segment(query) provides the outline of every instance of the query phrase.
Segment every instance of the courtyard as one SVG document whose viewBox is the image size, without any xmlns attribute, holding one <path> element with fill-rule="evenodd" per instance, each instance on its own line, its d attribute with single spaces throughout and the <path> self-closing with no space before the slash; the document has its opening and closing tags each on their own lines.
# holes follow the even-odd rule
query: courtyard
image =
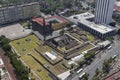
<svg viewBox="0 0 120 80">
<path fill-rule="evenodd" d="M 50 69 L 49 70 L 57 76 L 58 75 L 65 72 L 65 71 L 68 71 L 68 69 L 66 68 L 61 64 L 66 61 L 62 61 L 62 57 L 61 56 L 59 56 L 58 52 L 55 51 L 51 48 L 49 46 L 43 44 L 43 42 L 40 40 L 35 35 L 30 35 L 30 36 L 23 38 L 11 42 L 12 47 L 18 55 L 19 54 L 19 57 L 28 66 L 31 68 L 31 73 L 30 74 L 31 77 L 36 77 L 36 79 L 38 79 L 38 77 L 37 76 L 39 76 L 39 78 L 43 79 L 43 80 L 52 80 L 52 78 L 49 76 L 50 74 L 49 71 L 48 71 L 44 68 L 44 66 Z M 58 63 L 55 64 L 55 65 L 53 65 L 46 60 L 46 58 L 43 57 L 41 54 L 45 54 L 45 52 L 51 52 L 51 51 L 54 51 L 57 54 L 58 59 L 60 59 L 61 61 L 59 61 Z M 41 64 L 38 63 L 37 61 L 39 61 Z M 35 73 L 37 76 L 35 76 Z M 37 52 L 36 50 L 38 50 Z M 47 57 L 50 60 L 50 59 Z M 37 58 L 37 61 L 36 61 Z M 38 44 L 40 44 L 38 45 Z M 35 49 L 37 49 L 35 50 Z M 35 57 L 33 58 L 33 57 Z M 58 70 L 58 69 L 60 69 Z M 31 74 L 33 74 L 31 75 Z M 41 46 L 40 46 L 41 45 Z M 34 59 L 35 58 L 35 59 Z M 51 60 L 52 61 L 52 60 Z"/>
<path fill-rule="evenodd" d="M 3 27 L 0 27 L 0 35 L 4 35 L 8 38 L 12 40 L 17 39 L 28 35 L 32 32 L 29 30 L 25 30 L 22 25 L 18 24 L 14 24 L 12 25 L 7 26 Z"/>
</svg>

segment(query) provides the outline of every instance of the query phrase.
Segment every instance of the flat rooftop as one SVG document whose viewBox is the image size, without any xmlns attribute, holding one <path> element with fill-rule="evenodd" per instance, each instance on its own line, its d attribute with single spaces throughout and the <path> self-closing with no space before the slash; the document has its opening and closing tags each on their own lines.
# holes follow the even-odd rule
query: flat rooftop
<svg viewBox="0 0 120 80">
<path fill-rule="evenodd" d="M 94 30 L 103 34 L 110 32 L 116 29 L 116 28 L 106 25 L 98 24 L 94 24 L 96 23 L 88 21 L 86 20 L 81 20 L 77 21 L 89 27 Z"/>
<path fill-rule="evenodd" d="M 96 17 L 92 14 L 88 12 L 87 12 L 85 13 L 84 13 L 76 15 L 71 16 L 68 18 L 74 21 L 74 22 L 78 22 L 83 24 L 87 26 L 88 27 L 89 27 L 94 30 L 100 33 L 104 34 L 112 31 L 116 29 L 112 27 L 107 25 L 97 24 L 96 24 L 93 22 L 88 21 L 87 19 L 93 18 Z"/>
<path fill-rule="evenodd" d="M 84 19 L 94 18 L 94 15 L 88 12 L 80 14 L 79 14 L 68 17 L 74 19 L 75 19 L 75 18 L 79 20 L 83 19 L 86 20 Z"/>
</svg>

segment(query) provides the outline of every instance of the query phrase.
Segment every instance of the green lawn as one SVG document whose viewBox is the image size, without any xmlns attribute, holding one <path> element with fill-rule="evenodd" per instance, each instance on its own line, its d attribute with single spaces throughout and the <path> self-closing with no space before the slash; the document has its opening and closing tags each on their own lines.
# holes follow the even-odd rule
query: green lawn
<svg viewBox="0 0 120 80">
<path fill-rule="evenodd" d="M 94 47 L 95 46 L 93 46 L 90 44 L 88 44 L 88 45 L 84 47 L 84 48 L 77 52 L 79 54 L 80 54 L 84 51 L 85 51 Z"/>
<path fill-rule="evenodd" d="M 22 23 L 23 28 L 24 27 L 28 27 L 29 23 L 27 22 L 23 22 L 25 23 Z"/>
<path fill-rule="evenodd" d="M 47 65 L 49 66 L 51 71 L 55 74 L 57 75 L 62 73 L 68 70 L 63 66 L 61 64 L 62 62 L 57 64 L 57 65 L 54 66 L 52 65 L 34 50 L 35 48 L 39 50 L 40 52 L 44 54 L 45 52 L 49 52 L 53 51 L 57 53 L 58 54 L 60 54 L 53 49 L 47 45 L 43 45 L 43 43 L 40 39 L 39 41 L 38 38 L 36 36 L 32 35 L 21 39 L 16 40 L 11 42 L 11 44 L 15 49 L 21 57 L 20 57 L 33 71 L 39 76 L 41 76 L 39 77 L 43 79 L 41 80 L 53 80 L 47 75 L 49 74 L 47 70 L 45 69 L 38 63 L 29 55 L 28 55 L 29 53 L 42 63 L 42 64 Z M 29 40 L 31 41 L 26 41 L 26 39 Z"/>
<path fill-rule="evenodd" d="M 88 33 L 87 37 L 90 41 L 94 43 L 95 38 L 94 37 L 93 35 L 89 34 Z"/>
<path fill-rule="evenodd" d="M 33 71 L 39 76 L 41 76 L 39 77 L 43 80 L 52 80 L 51 77 L 48 76 L 48 74 L 49 74 L 47 70 L 43 68 L 40 64 L 35 61 L 32 57 L 27 54 L 30 53 L 34 56 L 38 58 L 39 58 L 39 61 L 40 59 L 43 64 L 46 64 L 45 60 L 43 58 L 39 57 L 39 55 L 34 51 L 34 47 L 35 48 L 39 46 L 35 43 L 40 41 L 38 39 L 36 36 L 32 35 L 27 37 L 17 40 L 13 41 L 12 40 L 11 44 L 15 49 L 16 50 L 17 50 L 21 57 L 20 57 Z M 30 39 L 30 41 L 26 41 L 26 39 Z"/>
</svg>

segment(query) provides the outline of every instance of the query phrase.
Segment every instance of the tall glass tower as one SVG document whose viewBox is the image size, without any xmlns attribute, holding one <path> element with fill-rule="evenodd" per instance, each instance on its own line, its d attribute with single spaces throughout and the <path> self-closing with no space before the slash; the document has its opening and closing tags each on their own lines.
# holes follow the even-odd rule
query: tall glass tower
<svg viewBox="0 0 120 80">
<path fill-rule="evenodd" d="M 114 5 L 115 0 L 96 0 L 96 6 L 95 17 L 94 21 L 95 19 L 95 23 L 100 24 L 110 24 L 108 23 L 112 22 L 112 17 Z"/>
</svg>

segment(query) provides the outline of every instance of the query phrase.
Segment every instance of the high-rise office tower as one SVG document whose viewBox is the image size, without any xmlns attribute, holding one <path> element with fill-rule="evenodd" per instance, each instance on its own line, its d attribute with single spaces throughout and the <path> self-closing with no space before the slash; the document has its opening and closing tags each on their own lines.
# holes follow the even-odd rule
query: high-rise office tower
<svg viewBox="0 0 120 80">
<path fill-rule="evenodd" d="M 110 24 L 108 23 L 112 22 L 112 17 L 114 5 L 115 0 L 96 0 L 96 4 L 95 17 L 95 23 L 102 24 Z"/>
</svg>

